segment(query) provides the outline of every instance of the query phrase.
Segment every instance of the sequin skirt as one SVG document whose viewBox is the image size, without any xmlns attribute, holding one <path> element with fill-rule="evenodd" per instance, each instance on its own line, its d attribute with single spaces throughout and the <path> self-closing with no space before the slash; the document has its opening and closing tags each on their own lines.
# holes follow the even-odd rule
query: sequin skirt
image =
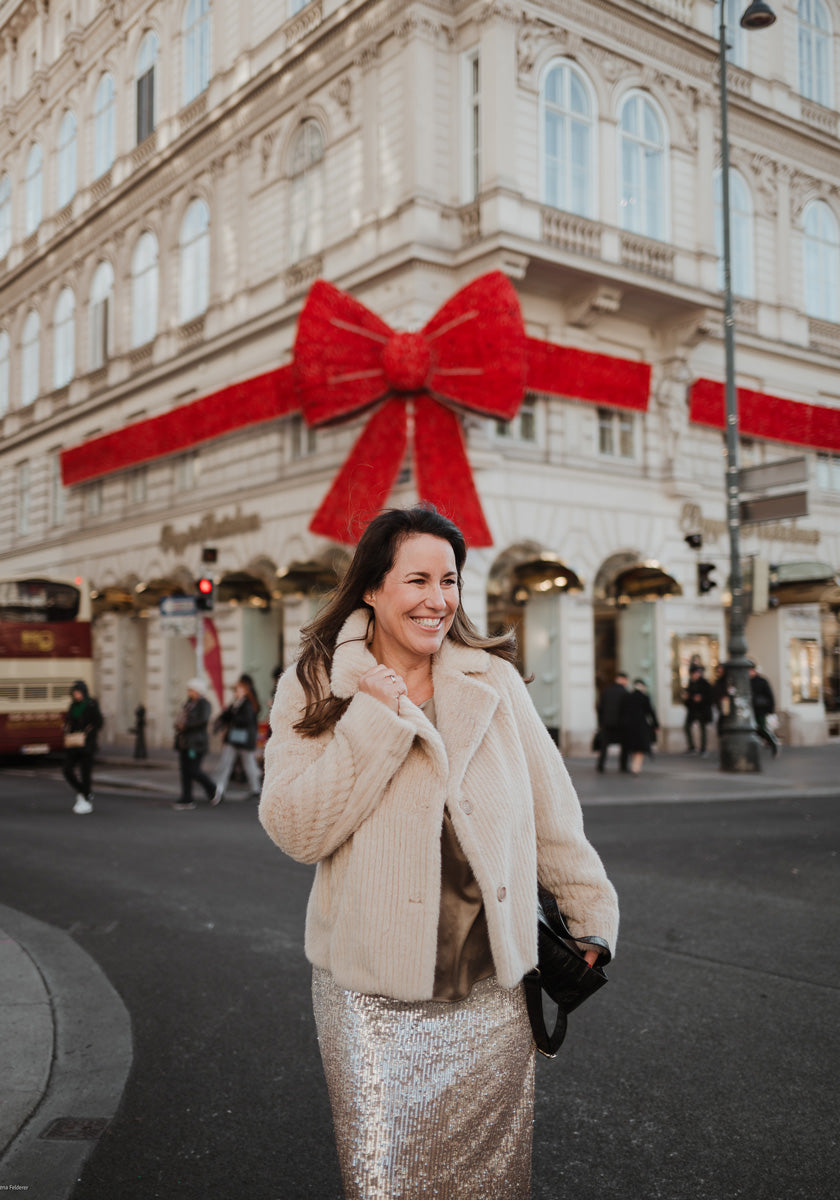
<svg viewBox="0 0 840 1200">
<path fill-rule="evenodd" d="M 479 980 L 465 1000 L 454 1002 L 406 1002 L 340 989 L 329 972 L 315 968 L 313 975 L 314 1014 L 329 1094 L 346 1200 L 528 1200 L 530 1189 L 534 1080 L 534 1048 L 522 986 L 511 990 L 500 987 L 494 978 Z"/>
</svg>

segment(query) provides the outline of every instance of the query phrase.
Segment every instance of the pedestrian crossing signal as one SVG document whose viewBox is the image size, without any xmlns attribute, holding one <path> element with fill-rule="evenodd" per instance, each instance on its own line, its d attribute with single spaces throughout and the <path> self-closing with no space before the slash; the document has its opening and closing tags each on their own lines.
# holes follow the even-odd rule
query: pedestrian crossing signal
<svg viewBox="0 0 840 1200">
<path fill-rule="evenodd" d="M 197 584 L 197 592 L 196 603 L 198 611 L 212 611 L 214 606 L 215 586 L 214 581 L 210 576 L 205 576 L 198 579 Z"/>
<path fill-rule="evenodd" d="M 716 569 L 716 564 L 701 562 L 697 564 L 697 586 L 698 594 L 707 594 L 713 589 L 717 587 L 717 582 L 710 577 Z"/>
</svg>

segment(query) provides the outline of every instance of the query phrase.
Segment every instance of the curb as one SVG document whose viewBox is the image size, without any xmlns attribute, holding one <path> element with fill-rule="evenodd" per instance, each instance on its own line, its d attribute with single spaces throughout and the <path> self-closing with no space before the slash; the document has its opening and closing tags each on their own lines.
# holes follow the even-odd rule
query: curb
<svg viewBox="0 0 840 1200">
<path fill-rule="evenodd" d="M 131 1021 L 125 1005 L 98 965 L 66 932 L 0 904 L 0 926 L 9 941 L 0 941 L 17 972 L 0 1005 L 0 1030 L 18 1025 L 21 1034 L 12 1042 L 4 1042 L 2 1062 L 18 1080 L 14 1114 L 10 1111 L 0 1130 L 5 1146 L 0 1154 L 0 1190 L 26 1191 L 40 1200 L 69 1200 L 83 1166 L 94 1150 L 98 1138 L 116 1114 L 132 1062 Z"/>
</svg>

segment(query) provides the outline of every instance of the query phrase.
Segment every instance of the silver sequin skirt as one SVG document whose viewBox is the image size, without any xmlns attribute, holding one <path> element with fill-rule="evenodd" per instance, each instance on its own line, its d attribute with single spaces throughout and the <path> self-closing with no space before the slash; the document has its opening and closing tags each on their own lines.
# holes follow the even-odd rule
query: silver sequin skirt
<svg viewBox="0 0 840 1200">
<path fill-rule="evenodd" d="M 511 990 L 500 987 L 494 978 L 478 981 L 467 998 L 458 1002 L 403 1002 L 341 989 L 328 971 L 315 968 L 313 975 L 314 1014 L 329 1093 L 346 1200 L 526 1200 L 530 1195 L 534 1078 L 534 1048 L 522 986 Z"/>
</svg>

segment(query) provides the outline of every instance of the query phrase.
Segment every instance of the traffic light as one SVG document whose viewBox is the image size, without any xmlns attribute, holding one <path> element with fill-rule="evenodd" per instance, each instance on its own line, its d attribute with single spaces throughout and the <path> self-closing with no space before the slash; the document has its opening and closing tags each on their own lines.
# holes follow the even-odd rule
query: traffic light
<svg viewBox="0 0 840 1200">
<path fill-rule="evenodd" d="M 215 585 L 213 578 L 208 576 L 203 576 L 197 580 L 197 587 L 196 606 L 199 611 L 212 611 L 214 607 Z"/>
<path fill-rule="evenodd" d="M 685 543 L 692 549 L 697 550 L 702 548 L 702 543 L 703 541 L 702 534 L 694 532 L 687 535 L 684 538 Z"/>
<path fill-rule="evenodd" d="M 697 565 L 697 586 L 698 594 L 704 594 L 708 593 L 718 585 L 711 577 L 716 569 L 715 563 L 699 562 Z"/>
</svg>

